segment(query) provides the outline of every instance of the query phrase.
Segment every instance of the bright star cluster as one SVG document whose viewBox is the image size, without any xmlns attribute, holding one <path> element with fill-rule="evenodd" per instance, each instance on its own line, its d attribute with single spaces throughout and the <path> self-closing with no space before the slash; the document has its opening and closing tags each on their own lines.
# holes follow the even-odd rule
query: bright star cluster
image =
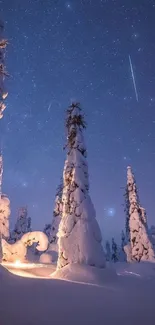
<svg viewBox="0 0 155 325">
<path fill-rule="evenodd" d="M 153 1 L 79 0 L 62 1 L 58 0 L 31 0 L 21 1 L 0 0 L 1 18 L 5 23 L 5 33 L 9 41 L 6 59 L 7 69 L 11 75 L 7 82 L 9 93 L 5 115 L 1 121 L 0 136 L 4 159 L 4 172 L 3 191 L 7 193 L 11 200 L 12 210 L 12 223 L 15 219 L 18 206 L 27 205 L 35 229 L 42 229 L 44 224 L 51 221 L 55 192 L 62 174 L 65 156 L 63 149 L 66 134 L 64 129 L 65 109 L 72 99 L 80 101 L 85 111 L 87 123 L 86 140 L 88 151 L 88 160 L 90 176 L 90 191 L 96 210 L 98 219 L 106 237 L 111 235 L 119 234 L 124 226 L 123 196 L 126 179 L 126 167 L 131 164 L 136 175 L 142 203 L 147 208 L 149 223 L 155 223 L 155 206 L 154 201 L 155 181 L 155 52 L 154 32 L 155 26 L 155 6 Z M 129 62 L 129 54 L 132 59 L 132 63 L 139 101 L 136 101 Z"/>
</svg>

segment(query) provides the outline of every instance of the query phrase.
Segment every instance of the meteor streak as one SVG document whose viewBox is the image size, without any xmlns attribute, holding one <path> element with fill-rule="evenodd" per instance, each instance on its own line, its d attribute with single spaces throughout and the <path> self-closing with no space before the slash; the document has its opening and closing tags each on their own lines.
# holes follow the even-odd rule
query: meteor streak
<svg viewBox="0 0 155 325">
<path fill-rule="evenodd" d="M 135 77 L 132 63 L 130 54 L 129 56 L 129 60 L 131 72 L 132 79 L 135 92 L 135 94 L 137 102 L 139 101 L 139 100 L 136 84 Z"/>
</svg>

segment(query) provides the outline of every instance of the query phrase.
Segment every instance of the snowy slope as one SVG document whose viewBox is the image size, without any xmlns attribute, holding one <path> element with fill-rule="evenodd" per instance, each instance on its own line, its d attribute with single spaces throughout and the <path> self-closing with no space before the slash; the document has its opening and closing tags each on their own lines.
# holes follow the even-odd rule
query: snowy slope
<svg viewBox="0 0 155 325">
<path fill-rule="evenodd" d="M 119 276 L 112 281 L 111 277 L 105 279 L 105 283 L 102 287 L 52 279 L 35 279 L 19 277 L 11 274 L 0 266 L 0 323 L 7 325 L 53 325 L 51 324 L 62 325 L 114 325 L 118 324 L 129 325 L 155 325 L 155 278 L 149 280 L 143 276 L 143 278 L 134 276 Z M 119 265 L 119 271 L 122 269 Z"/>
</svg>

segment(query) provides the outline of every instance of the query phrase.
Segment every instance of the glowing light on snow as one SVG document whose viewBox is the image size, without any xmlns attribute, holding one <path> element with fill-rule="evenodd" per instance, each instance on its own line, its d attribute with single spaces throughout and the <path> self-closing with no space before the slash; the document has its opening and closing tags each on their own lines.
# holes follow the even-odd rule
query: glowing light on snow
<svg viewBox="0 0 155 325">
<path fill-rule="evenodd" d="M 10 269 L 15 269 L 13 268 L 20 269 L 29 269 L 39 266 L 34 263 L 23 263 L 19 260 L 14 261 L 16 262 L 2 262 L 1 264 L 5 267 L 9 268 Z"/>
<path fill-rule="evenodd" d="M 20 265 L 23 264 L 19 261 L 21 260 L 16 260 L 14 263 L 16 267 L 20 267 Z"/>
</svg>

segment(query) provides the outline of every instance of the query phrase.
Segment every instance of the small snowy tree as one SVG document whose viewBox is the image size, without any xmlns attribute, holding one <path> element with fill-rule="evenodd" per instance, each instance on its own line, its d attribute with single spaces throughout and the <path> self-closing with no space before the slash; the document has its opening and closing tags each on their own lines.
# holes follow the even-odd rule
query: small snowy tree
<svg viewBox="0 0 155 325">
<path fill-rule="evenodd" d="M 126 244 L 126 237 L 124 232 L 122 229 L 121 238 L 121 243 L 120 252 L 119 256 L 120 254 L 119 259 L 121 261 L 126 261 L 126 254 L 124 248 Z"/>
<path fill-rule="evenodd" d="M 48 238 L 49 242 L 50 242 L 51 228 L 51 224 L 45 224 L 44 230 L 43 231 L 46 235 Z"/>
<path fill-rule="evenodd" d="M 109 241 L 107 239 L 106 244 L 106 260 L 107 262 L 111 261 L 111 249 Z"/>
<path fill-rule="evenodd" d="M 74 103 L 68 108 L 66 124 L 67 130 L 67 158 L 65 164 L 63 176 L 64 181 L 63 196 L 62 194 L 63 207 L 62 216 L 59 227 L 58 238 L 58 261 L 57 268 L 60 269 L 69 264 L 76 263 L 99 267 L 101 268 L 105 267 L 105 257 L 101 242 L 102 242 L 102 238 L 98 223 L 97 222 L 94 208 L 89 195 L 88 169 L 86 159 L 86 149 L 83 137 L 83 130 L 86 126 L 84 120 L 81 109 L 78 103 Z"/>
<path fill-rule="evenodd" d="M 18 215 L 17 222 L 16 222 L 14 230 L 11 232 L 10 239 L 9 241 L 13 243 L 14 243 L 18 240 L 26 233 L 30 232 L 31 230 L 31 218 L 28 217 L 27 208 L 25 207 L 21 207 L 18 212 Z"/>
<path fill-rule="evenodd" d="M 6 39 L 3 38 L 3 31 L 4 27 L 2 22 L 0 20 L 0 120 L 3 116 L 3 111 L 5 110 L 6 106 L 4 102 L 5 98 L 7 97 L 8 93 L 5 88 L 4 85 L 4 80 L 7 75 L 8 75 L 5 69 L 5 64 L 4 60 L 5 56 L 5 50 L 8 43 Z"/>
<path fill-rule="evenodd" d="M 2 240 L 3 260 L 3 261 L 14 262 L 17 260 L 19 260 L 22 262 L 26 262 L 27 258 L 27 249 L 35 243 L 36 243 L 36 249 L 41 252 L 43 252 L 47 250 L 48 246 L 48 239 L 46 235 L 43 232 L 37 231 L 33 232 L 30 232 L 26 233 L 22 236 L 20 240 L 19 240 L 15 243 L 11 244 L 7 243 L 3 238 Z"/>
<path fill-rule="evenodd" d="M 112 257 L 111 258 L 114 263 L 118 262 L 118 250 L 117 245 L 113 237 L 112 240 Z"/>
<path fill-rule="evenodd" d="M 63 182 L 61 179 L 61 182 L 57 190 L 55 200 L 55 207 L 53 213 L 53 217 L 51 227 L 50 239 L 50 243 L 54 243 L 56 244 L 58 239 L 57 235 L 61 218 L 62 216 L 62 198 L 63 186 Z"/>
<path fill-rule="evenodd" d="M 130 166 L 127 169 L 127 184 L 129 203 L 129 222 L 130 236 L 131 256 L 132 260 L 140 262 L 141 261 L 154 261 L 154 253 L 151 241 L 150 240 L 147 230 L 146 224 L 145 224 L 143 219 L 142 218 L 142 212 L 140 206 L 135 179 Z"/>
</svg>

